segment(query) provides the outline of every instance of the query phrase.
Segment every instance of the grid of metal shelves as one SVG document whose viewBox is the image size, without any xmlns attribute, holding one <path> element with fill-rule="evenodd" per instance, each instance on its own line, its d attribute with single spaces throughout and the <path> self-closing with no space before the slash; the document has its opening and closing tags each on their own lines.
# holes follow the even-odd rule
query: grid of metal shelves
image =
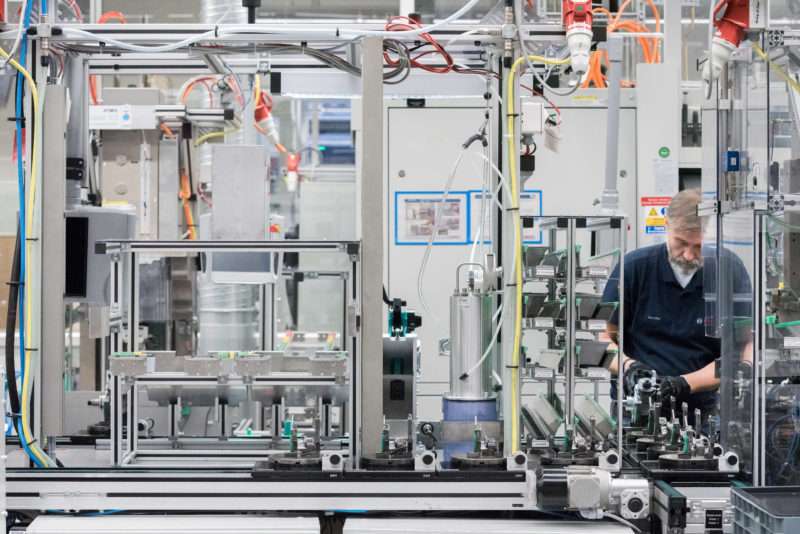
<svg viewBox="0 0 800 534">
<path fill-rule="evenodd" d="M 620 279 L 609 280 L 615 264 L 622 262 L 621 253 L 625 248 L 624 217 L 551 217 L 527 221 L 527 227 L 534 225 L 543 231 L 546 245 L 525 247 L 522 252 L 523 280 L 522 322 L 526 367 L 521 380 L 529 388 L 541 387 L 523 409 L 530 445 L 547 457 L 561 457 L 572 454 L 586 457 L 600 465 L 612 446 L 622 443 L 619 426 L 609 412 L 608 404 L 601 396 L 601 386 L 611 380 L 612 376 L 605 367 L 611 359 L 618 357 L 618 350 L 598 338 L 606 329 L 606 323 L 619 310 L 618 300 L 603 303 L 602 295 L 606 284 L 622 284 Z M 537 443 L 557 444 L 557 450 L 541 451 Z"/>
</svg>

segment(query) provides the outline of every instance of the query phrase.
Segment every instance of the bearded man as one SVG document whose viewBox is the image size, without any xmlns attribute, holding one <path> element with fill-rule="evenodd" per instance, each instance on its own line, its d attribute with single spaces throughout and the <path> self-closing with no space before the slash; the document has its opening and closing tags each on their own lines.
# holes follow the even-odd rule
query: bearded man
<svg viewBox="0 0 800 534">
<path fill-rule="evenodd" d="M 675 396 L 678 412 L 684 402 L 688 404 L 690 422 L 695 409 L 701 409 L 703 421 L 716 412 L 717 396 L 720 381 L 715 374 L 715 360 L 720 357 L 720 339 L 706 336 L 705 324 L 706 310 L 703 287 L 706 274 L 715 275 L 703 271 L 716 270 L 716 261 L 703 262 L 702 222 L 696 211 L 701 199 L 700 189 L 679 191 L 670 201 L 666 214 L 666 242 L 633 251 L 625 256 L 624 297 L 624 326 L 623 383 L 627 394 L 631 394 L 638 378 L 655 369 L 660 382 L 657 400 L 662 402 L 663 414 L 671 410 L 670 398 Z M 734 255 L 724 250 L 731 267 L 732 287 L 737 294 L 750 292 L 750 281 L 742 262 Z M 618 302 L 619 265 L 616 266 L 604 291 L 603 302 Z M 606 332 L 599 337 L 615 346 L 619 325 L 616 313 L 607 323 Z M 618 362 L 615 357 L 608 368 L 616 375 Z M 616 387 L 612 386 L 612 399 L 616 399 Z"/>
</svg>

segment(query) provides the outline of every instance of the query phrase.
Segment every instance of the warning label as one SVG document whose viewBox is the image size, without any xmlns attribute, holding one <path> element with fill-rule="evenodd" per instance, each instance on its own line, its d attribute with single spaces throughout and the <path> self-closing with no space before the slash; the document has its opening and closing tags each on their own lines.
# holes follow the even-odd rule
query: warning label
<svg viewBox="0 0 800 534">
<path fill-rule="evenodd" d="M 646 234 L 664 234 L 666 231 L 666 211 L 671 197 L 641 197 L 641 204 L 644 217 L 645 230 Z"/>
</svg>

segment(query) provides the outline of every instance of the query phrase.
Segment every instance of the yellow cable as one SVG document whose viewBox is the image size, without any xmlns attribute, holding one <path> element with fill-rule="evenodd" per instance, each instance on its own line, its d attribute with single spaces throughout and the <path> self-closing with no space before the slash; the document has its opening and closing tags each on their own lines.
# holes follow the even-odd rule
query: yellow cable
<svg viewBox="0 0 800 534">
<path fill-rule="evenodd" d="M 560 60 L 554 60 L 539 56 L 532 55 L 515 60 L 509 72 L 507 90 L 508 122 L 509 180 L 512 191 L 513 209 L 516 217 L 515 232 L 516 249 L 517 249 L 515 265 L 516 311 L 514 340 L 512 349 L 511 380 L 512 411 L 511 416 L 512 452 L 516 452 L 519 448 L 519 416 L 517 412 L 518 400 L 518 374 L 519 356 L 521 337 L 522 303 L 522 276 L 521 272 L 522 258 L 522 247 L 520 231 L 519 196 L 518 198 L 516 171 L 516 148 L 514 132 L 514 94 L 516 74 L 521 64 L 529 60 L 554 65 L 564 65 L 571 62 L 571 58 Z"/>
<path fill-rule="evenodd" d="M 23 383 L 23 390 L 21 404 L 21 416 L 23 432 L 23 437 L 29 445 L 30 449 L 44 466 L 53 466 L 53 460 L 43 453 L 33 441 L 28 421 L 29 390 L 26 379 Z M 29 200 L 26 221 L 26 231 L 28 236 L 32 236 L 33 218 L 33 213 L 38 166 L 37 161 L 39 148 L 37 138 L 34 133 L 34 139 L 32 156 L 31 177 L 29 187 Z M 30 88 L 34 111 L 34 116 L 38 115 L 39 101 L 36 85 L 31 75 L 15 60 L 8 55 L 4 49 L 0 48 L 0 55 L 7 59 L 10 64 L 19 71 L 28 82 Z M 33 284 L 30 271 L 31 261 L 27 261 L 25 279 L 28 296 L 25 300 L 26 306 L 25 320 L 27 332 L 32 332 L 32 301 L 30 288 Z M 21 356 L 26 359 L 28 372 L 33 372 L 28 359 L 28 355 L 30 351 L 30 336 Z M 32 257 L 29 243 L 25 243 L 28 258 Z M 18 147 L 18 157 L 22 157 L 22 147 Z"/>
<path fill-rule="evenodd" d="M 762 50 L 757 42 L 753 40 L 753 47 L 757 54 L 766 61 L 769 65 L 771 67 L 780 74 L 783 79 L 790 85 L 800 94 L 800 84 L 789 76 L 788 74 L 769 58 L 766 53 Z"/>
<path fill-rule="evenodd" d="M 561 60 L 556 60 L 547 58 L 540 56 L 531 55 L 527 57 L 532 62 L 534 61 L 551 65 L 559 66 L 569 64 L 571 61 L 571 57 Z M 516 63 L 520 63 L 521 61 L 525 61 L 524 55 L 522 58 L 518 59 Z M 512 71 L 514 68 L 512 66 Z"/>
<path fill-rule="evenodd" d="M 197 139 L 193 145 L 198 146 L 209 139 L 215 137 L 224 136 L 235 132 L 241 129 L 242 125 L 240 125 L 231 130 L 219 132 L 214 132 L 206 134 Z"/>
</svg>

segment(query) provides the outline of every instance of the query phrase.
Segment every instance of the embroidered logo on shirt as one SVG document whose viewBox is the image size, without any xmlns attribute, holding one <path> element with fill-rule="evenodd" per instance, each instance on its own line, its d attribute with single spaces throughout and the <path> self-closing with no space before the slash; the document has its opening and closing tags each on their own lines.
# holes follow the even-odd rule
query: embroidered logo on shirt
<svg viewBox="0 0 800 534">
<path fill-rule="evenodd" d="M 661 319 L 660 317 L 648 315 L 647 318 L 648 320 L 655 321 L 661 321 Z"/>
</svg>

